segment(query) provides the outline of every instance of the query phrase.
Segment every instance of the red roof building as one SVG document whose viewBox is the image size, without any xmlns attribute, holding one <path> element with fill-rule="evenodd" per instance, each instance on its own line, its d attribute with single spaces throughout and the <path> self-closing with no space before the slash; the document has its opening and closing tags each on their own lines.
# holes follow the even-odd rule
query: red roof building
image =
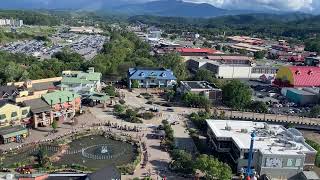
<svg viewBox="0 0 320 180">
<path fill-rule="evenodd" d="M 283 87 L 315 87 L 320 86 L 320 67 L 299 66 L 289 66 L 287 67 L 283 67 L 278 70 L 274 84 Z"/>
<path fill-rule="evenodd" d="M 177 52 L 181 54 L 183 56 L 203 56 L 215 54 L 222 54 L 222 52 L 214 49 L 206 48 L 177 48 L 176 51 Z"/>
</svg>

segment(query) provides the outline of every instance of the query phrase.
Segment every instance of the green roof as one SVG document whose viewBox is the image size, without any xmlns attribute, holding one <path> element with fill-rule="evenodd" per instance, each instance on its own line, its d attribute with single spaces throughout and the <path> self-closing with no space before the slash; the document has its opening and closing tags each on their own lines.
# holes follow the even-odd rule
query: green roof
<svg viewBox="0 0 320 180">
<path fill-rule="evenodd" d="M 86 73 L 88 72 L 82 72 L 78 74 L 78 78 L 81 79 L 85 79 L 89 81 L 98 81 L 100 80 L 102 75 L 101 73 L 92 72 Z"/>
<path fill-rule="evenodd" d="M 24 127 L 20 126 L 13 126 L 15 127 L 8 126 L 10 127 L 6 127 L 0 128 L 0 134 L 4 139 L 12 137 L 15 137 L 19 135 L 26 134 L 28 133 L 28 129 Z"/>
<path fill-rule="evenodd" d="M 80 95 L 73 93 L 69 91 L 54 91 L 56 92 L 49 93 L 42 96 L 45 101 L 50 105 L 53 104 L 64 103 L 69 101 L 73 101 L 76 98 L 80 97 Z"/>
<path fill-rule="evenodd" d="M 86 79 L 82 79 L 75 77 L 63 77 L 61 81 L 62 85 L 69 84 L 89 84 L 92 82 Z"/>
</svg>

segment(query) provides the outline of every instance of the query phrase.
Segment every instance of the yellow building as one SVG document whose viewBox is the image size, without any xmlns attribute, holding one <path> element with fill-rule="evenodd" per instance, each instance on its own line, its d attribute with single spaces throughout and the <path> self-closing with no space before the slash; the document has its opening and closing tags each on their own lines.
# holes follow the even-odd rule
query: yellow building
<svg viewBox="0 0 320 180">
<path fill-rule="evenodd" d="M 11 104 L 7 101 L 0 101 L 0 127 L 5 127 L 11 125 L 20 125 L 22 120 L 27 119 L 30 111 L 30 107 L 22 107 L 12 104 Z"/>
</svg>

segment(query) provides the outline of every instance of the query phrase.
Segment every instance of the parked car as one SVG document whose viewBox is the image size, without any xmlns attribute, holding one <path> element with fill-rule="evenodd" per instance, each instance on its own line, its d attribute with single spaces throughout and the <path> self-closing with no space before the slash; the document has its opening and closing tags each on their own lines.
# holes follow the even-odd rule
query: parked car
<svg viewBox="0 0 320 180">
<path fill-rule="evenodd" d="M 174 112 L 174 109 L 172 108 L 167 108 L 167 111 L 170 112 Z"/>
<path fill-rule="evenodd" d="M 170 124 L 172 125 L 176 125 L 181 124 L 177 121 L 175 121 Z"/>
</svg>

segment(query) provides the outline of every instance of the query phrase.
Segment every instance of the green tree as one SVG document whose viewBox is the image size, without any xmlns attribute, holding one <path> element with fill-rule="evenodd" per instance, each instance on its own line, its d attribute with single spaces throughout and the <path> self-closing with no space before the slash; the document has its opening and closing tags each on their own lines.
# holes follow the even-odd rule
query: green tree
<svg viewBox="0 0 320 180">
<path fill-rule="evenodd" d="M 58 122 L 54 119 L 51 125 L 52 128 L 55 133 L 56 131 L 56 130 L 58 127 Z"/>
<path fill-rule="evenodd" d="M 174 149 L 171 154 L 172 158 L 171 166 L 173 170 L 178 172 L 187 174 L 191 174 L 194 172 L 193 169 L 193 164 L 192 155 L 183 150 L 182 150 Z"/>
<path fill-rule="evenodd" d="M 257 112 L 266 113 L 268 112 L 268 105 L 267 107 L 266 103 L 259 101 L 253 101 L 250 106 L 250 109 Z"/>
<path fill-rule="evenodd" d="M 308 39 L 305 43 L 305 50 L 309 51 L 314 52 L 320 53 L 320 38 L 315 38 L 311 39 Z"/>
<path fill-rule="evenodd" d="M 242 109 L 246 107 L 250 104 L 251 100 L 252 94 L 250 87 L 249 87 L 238 80 L 233 80 L 224 85 L 222 89 L 223 93 L 223 100 L 226 105 L 233 108 Z"/>
<path fill-rule="evenodd" d="M 116 96 L 116 90 L 114 86 L 108 86 L 104 88 L 104 91 L 107 95 L 112 96 Z"/>
<path fill-rule="evenodd" d="M 223 47 L 222 45 L 222 49 L 224 52 L 228 51 L 228 47 L 224 45 Z"/>
<path fill-rule="evenodd" d="M 163 38 L 167 38 L 168 36 L 168 34 L 166 33 L 162 33 L 161 36 Z"/>
<path fill-rule="evenodd" d="M 139 81 L 137 80 L 133 80 L 131 86 L 131 88 L 139 88 Z"/>
<path fill-rule="evenodd" d="M 121 105 L 117 104 L 115 105 L 114 106 L 114 112 L 115 112 L 119 114 L 123 112 L 124 112 L 125 108 Z"/>
<path fill-rule="evenodd" d="M 36 155 L 36 159 L 37 157 L 36 161 L 37 161 L 39 166 L 45 168 L 49 166 L 50 164 L 50 160 L 48 156 L 48 152 L 45 150 L 41 148 Z"/>
<path fill-rule="evenodd" d="M 171 53 L 160 56 L 159 56 L 157 60 L 158 66 L 170 69 L 174 72 L 174 74 L 178 79 L 179 80 L 183 80 L 187 78 L 188 76 L 188 72 L 185 64 L 183 61 L 183 59 L 179 54 L 175 53 Z"/>
<path fill-rule="evenodd" d="M 266 53 L 265 51 L 258 51 L 254 53 L 254 58 L 257 59 L 263 59 L 265 57 Z"/>
<path fill-rule="evenodd" d="M 194 112 L 189 115 L 189 118 L 197 127 L 199 129 L 203 132 L 206 132 L 207 128 L 206 118 L 207 119 L 208 119 L 212 117 L 212 116 L 209 112 L 203 111 L 196 112 Z"/>
<path fill-rule="evenodd" d="M 175 40 L 177 37 L 177 35 L 173 34 L 175 35 L 171 35 L 170 38 L 171 40 Z"/>
<path fill-rule="evenodd" d="M 211 106 L 211 102 L 206 96 L 199 94 L 197 94 L 189 92 L 187 93 L 186 93 L 182 96 L 182 100 L 185 105 L 191 107 L 202 107 L 204 108 L 209 107 Z"/>
<path fill-rule="evenodd" d="M 237 50 L 241 55 L 247 55 L 247 51 L 244 49 L 241 49 Z"/>
<path fill-rule="evenodd" d="M 197 159 L 194 166 L 205 174 L 206 179 L 214 180 L 215 179 L 224 180 L 231 179 L 232 177 L 232 173 L 231 169 L 227 164 L 220 162 L 216 159 L 211 156 L 205 155 L 200 155 Z"/>
<path fill-rule="evenodd" d="M 208 41 L 204 41 L 202 46 L 207 48 L 211 48 L 212 46 Z"/>
<path fill-rule="evenodd" d="M 222 50 L 221 44 L 220 46 L 219 44 L 215 46 L 215 49 L 218 50 Z"/>
<path fill-rule="evenodd" d="M 310 111 L 309 114 L 310 117 L 315 118 L 319 117 L 320 115 L 320 105 L 315 105 L 317 106 L 313 106 Z"/>
<path fill-rule="evenodd" d="M 215 81 L 214 75 L 215 76 L 211 71 L 210 71 L 206 69 L 199 69 L 196 73 L 193 79 L 196 81 L 206 81 L 210 83 L 214 83 Z"/>
</svg>

